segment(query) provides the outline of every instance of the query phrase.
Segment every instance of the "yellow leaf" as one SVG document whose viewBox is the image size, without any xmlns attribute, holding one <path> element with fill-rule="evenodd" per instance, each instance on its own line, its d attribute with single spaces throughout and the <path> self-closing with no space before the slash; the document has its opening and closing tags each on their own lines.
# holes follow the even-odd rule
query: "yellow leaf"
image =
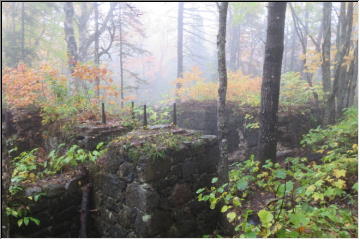
<svg viewBox="0 0 360 240">
<path fill-rule="evenodd" d="M 343 189 L 346 185 L 345 181 L 340 179 L 340 180 L 337 181 L 332 184 L 332 185 L 341 189 Z"/>
<path fill-rule="evenodd" d="M 358 145 L 357 144 L 353 144 L 352 147 L 353 150 L 356 151 L 358 150 Z"/>
<path fill-rule="evenodd" d="M 30 179 L 35 180 L 36 175 L 34 173 L 30 173 L 29 176 Z"/>
<path fill-rule="evenodd" d="M 334 175 L 336 178 L 345 177 L 346 173 L 346 170 L 342 170 L 336 169 L 334 171 Z"/>
<path fill-rule="evenodd" d="M 314 185 L 310 185 L 306 190 L 306 194 L 308 195 L 314 192 L 316 188 Z"/>
</svg>

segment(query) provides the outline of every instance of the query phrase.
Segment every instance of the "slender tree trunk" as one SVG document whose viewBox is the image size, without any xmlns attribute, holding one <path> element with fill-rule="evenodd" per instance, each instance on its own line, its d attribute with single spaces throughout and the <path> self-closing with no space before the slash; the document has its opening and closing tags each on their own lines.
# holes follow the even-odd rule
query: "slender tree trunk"
<svg viewBox="0 0 360 240">
<path fill-rule="evenodd" d="M 226 136 L 226 103 L 227 81 L 226 58 L 225 50 L 226 40 L 226 22 L 227 16 L 228 2 L 220 2 L 219 5 L 219 28 L 217 38 L 218 62 L 219 85 L 218 94 L 217 115 L 218 121 L 217 125 L 218 131 L 219 144 L 220 156 L 220 161 L 218 169 L 218 174 L 221 183 L 228 182 L 228 146 Z"/>
<path fill-rule="evenodd" d="M 331 94 L 327 100 L 326 105 L 324 116 L 324 124 L 331 124 L 335 123 L 336 119 L 341 116 L 342 111 L 345 106 L 344 105 L 345 94 L 343 88 L 346 90 L 347 77 L 349 77 L 349 74 L 347 74 L 347 65 L 344 66 L 344 57 L 349 55 L 351 40 L 352 25 L 353 9 L 353 4 L 348 2 L 348 8 L 347 12 L 345 11 L 346 7 L 346 3 L 342 2 L 341 7 L 339 21 L 337 29 L 337 38 L 336 43 L 338 48 L 338 52 L 336 58 L 336 63 L 334 77 L 334 81 Z"/>
<path fill-rule="evenodd" d="M 95 20 L 95 39 L 94 43 L 95 47 L 95 56 L 94 61 L 96 66 L 99 66 L 100 61 L 99 56 L 99 36 L 98 32 L 99 28 L 99 14 L 98 3 L 96 2 L 94 2 L 94 14 Z M 96 95 L 99 99 L 100 95 L 100 78 L 97 76 L 95 80 L 96 86 Z"/>
<path fill-rule="evenodd" d="M 306 57 L 307 52 L 308 28 L 308 13 L 309 13 L 307 5 L 306 6 L 304 14 L 305 22 L 303 31 L 300 25 L 300 20 L 291 4 L 289 4 L 290 6 L 291 11 L 295 29 L 300 42 L 302 47 L 303 59 L 300 72 L 303 79 L 305 79 L 311 88 L 313 87 L 312 80 L 312 74 L 308 73 L 306 64 L 307 62 L 307 55 Z M 312 91 L 316 107 L 318 110 L 319 108 L 319 101 L 317 93 L 313 90 Z"/>
<path fill-rule="evenodd" d="M 65 2 L 64 5 L 65 19 L 64 24 L 65 38 L 67 45 L 68 67 L 69 65 L 70 72 L 73 73 L 78 60 L 77 49 L 77 45 L 75 40 L 73 24 L 74 14 L 73 2 Z M 78 80 L 74 79 L 75 84 L 75 88 L 78 92 L 79 88 L 79 85 Z"/>
<path fill-rule="evenodd" d="M 352 63 L 344 64 L 345 60 L 344 56 L 348 57 L 350 56 L 351 42 L 351 37 L 353 21 L 353 3 L 348 1 L 347 5 L 346 18 L 344 19 L 343 32 L 342 38 L 344 43 L 340 44 L 345 48 L 344 51 L 344 55 L 341 55 L 339 60 L 342 64 L 338 66 L 340 70 L 339 79 L 339 84 L 336 97 L 336 106 L 337 108 L 336 113 L 337 117 L 340 117 L 344 108 L 346 108 L 346 92 L 348 80 L 352 78 L 349 71 L 351 64 Z"/>
<path fill-rule="evenodd" d="M 24 2 L 22 2 L 21 9 L 21 59 L 24 64 L 25 62 L 25 9 Z"/>
<path fill-rule="evenodd" d="M 292 41 L 291 48 L 290 65 L 290 71 L 295 72 L 296 70 L 296 61 L 295 57 L 296 43 L 296 36 L 295 23 L 294 26 L 292 34 Z"/>
<path fill-rule="evenodd" d="M 323 5 L 323 15 L 322 22 L 324 37 L 322 47 L 322 78 L 323 90 L 326 97 L 329 93 L 331 88 L 331 77 L 330 62 L 331 38 L 331 15 L 332 3 L 330 2 L 324 2 Z"/>
<path fill-rule="evenodd" d="M 179 2 L 178 5 L 178 15 L 177 40 L 177 78 L 181 78 L 183 75 L 183 18 L 184 6 L 184 2 Z M 176 86 L 176 100 L 179 101 L 179 94 L 178 92 L 181 88 L 182 87 L 180 83 L 177 83 Z"/>
<path fill-rule="evenodd" d="M 239 54 L 240 32 L 240 24 L 234 22 L 233 18 L 231 14 L 231 11 L 229 11 L 230 15 L 229 22 L 230 22 L 229 26 L 230 26 L 229 32 L 230 30 L 229 39 L 229 48 L 228 46 L 229 52 L 229 65 L 230 70 L 234 71 L 238 70 L 239 66 L 239 60 L 238 62 Z"/>
<path fill-rule="evenodd" d="M 277 133 L 277 115 L 279 99 L 280 82 L 284 43 L 284 28 L 285 22 L 286 2 L 270 2 L 268 6 L 268 11 L 267 36 L 265 46 L 265 56 L 263 70 L 263 76 L 261 92 L 260 128 L 257 158 L 263 162 L 268 159 L 275 161 L 276 159 Z"/>
<path fill-rule="evenodd" d="M 121 4 L 119 4 L 119 38 L 120 52 L 119 56 L 120 60 L 120 84 L 121 90 L 120 94 L 121 100 L 121 108 L 123 108 L 124 104 L 124 85 L 123 68 L 123 50 L 122 33 L 122 15 Z"/>
<path fill-rule="evenodd" d="M 356 43 L 354 51 L 354 59 L 352 60 L 349 72 L 349 77 L 346 92 L 345 97 L 346 95 L 346 100 L 345 107 L 347 108 L 353 106 L 354 102 L 355 91 L 357 87 L 358 75 L 358 41 L 356 41 Z"/>
<path fill-rule="evenodd" d="M 78 26 L 79 34 L 79 45 L 78 56 L 78 61 L 82 62 L 87 60 L 86 57 L 87 54 L 81 53 L 81 43 L 85 43 L 88 38 L 89 33 L 88 35 L 89 30 L 88 28 L 88 24 L 91 13 L 91 11 L 92 7 L 91 7 L 89 2 L 84 2 L 80 3 L 82 4 L 80 13 Z"/>
<path fill-rule="evenodd" d="M 332 3 L 330 2 L 324 2 L 323 5 L 323 19 L 324 37 L 322 47 L 322 80 L 324 95 L 325 102 L 328 104 L 332 102 L 328 102 L 331 89 L 331 68 L 330 70 L 331 62 L 331 56 L 330 52 L 331 48 L 331 13 Z M 325 106 L 323 120 L 323 124 L 325 125 L 329 123 L 330 121 L 330 111 L 329 106 Z"/>
<path fill-rule="evenodd" d="M 282 73 L 285 73 L 287 70 L 287 64 L 288 66 L 287 59 L 287 51 L 286 51 L 288 47 L 288 37 L 287 37 L 289 34 L 288 27 L 287 27 L 283 30 L 285 31 L 284 38 L 284 49 L 283 58 L 282 69 Z"/>
</svg>

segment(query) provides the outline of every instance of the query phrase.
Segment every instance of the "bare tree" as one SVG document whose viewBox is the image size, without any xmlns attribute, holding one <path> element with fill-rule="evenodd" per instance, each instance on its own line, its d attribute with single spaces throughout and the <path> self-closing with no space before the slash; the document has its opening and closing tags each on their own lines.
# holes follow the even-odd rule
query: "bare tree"
<svg viewBox="0 0 360 240">
<path fill-rule="evenodd" d="M 240 45 L 239 47 L 241 29 L 240 28 L 240 23 L 234 21 L 233 17 L 234 13 L 234 9 L 230 7 L 229 14 L 229 32 L 230 30 L 229 39 L 229 65 L 230 70 L 235 71 L 239 68 L 240 52 Z"/>
<path fill-rule="evenodd" d="M 25 61 L 25 4 L 26 3 L 22 2 L 21 9 L 21 58 L 24 63 Z"/>
<path fill-rule="evenodd" d="M 122 32 L 122 8 L 120 3 L 119 8 L 119 40 L 120 52 L 119 56 L 120 64 L 120 76 L 121 94 L 120 92 L 121 100 L 121 107 L 123 107 L 124 103 L 124 76 L 123 71 L 124 73 L 123 64 L 123 49 Z"/>
<path fill-rule="evenodd" d="M 177 40 L 177 78 L 181 78 L 183 73 L 183 20 L 184 6 L 184 2 L 179 2 L 178 5 L 178 26 L 177 31 L 178 29 L 177 35 L 178 33 Z M 180 83 L 177 83 L 176 86 L 176 91 L 177 91 L 182 87 Z M 178 100 L 178 95 L 177 93 L 176 99 Z"/>
<path fill-rule="evenodd" d="M 225 117 L 226 109 L 226 103 L 227 81 L 226 58 L 225 54 L 226 34 L 226 24 L 227 16 L 228 2 L 222 2 L 218 3 L 219 13 L 219 28 L 217 38 L 218 64 L 219 83 L 218 94 L 217 115 L 218 123 L 217 123 L 219 143 L 220 157 L 220 162 L 218 168 L 218 175 L 220 179 L 220 182 L 228 182 L 228 146 L 226 136 L 226 115 Z"/>
<path fill-rule="evenodd" d="M 337 30 L 337 36 L 336 40 L 337 52 L 335 70 L 331 93 L 327 99 L 324 114 L 324 124 L 331 124 L 335 122 L 338 117 L 340 117 L 344 108 L 352 105 L 353 100 L 347 99 L 347 92 L 354 96 L 354 91 L 350 88 L 356 88 L 356 80 L 353 79 L 355 74 L 355 79 L 357 79 L 357 70 L 355 70 L 353 66 L 357 63 L 357 47 L 351 48 L 351 40 L 353 20 L 353 3 L 348 3 L 342 2 L 341 5 L 340 13 Z M 351 53 L 351 50 L 355 52 L 350 64 L 345 64 L 346 58 L 350 57 Z"/>
<path fill-rule="evenodd" d="M 302 76 L 307 82 L 311 88 L 313 87 L 312 76 L 313 75 L 308 72 L 307 71 L 307 55 L 306 55 L 308 47 L 308 37 L 310 36 L 311 39 L 315 39 L 309 34 L 308 26 L 309 20 L 309 12 L 307 7 L 305 7 L 304 17 L 305 21 L 305 25 L 296 13 L 291 3 L 290 2 L 290 7 L 294 24 L 294 27 L 302 47 L 303 59 L 301 68 L 301 72 Z M 319 104 L 318 95 L 315 91 L 312 91 L 317 108 L 319 108 Z M 318 42 L 314 40 L 313 41 L 314 43 L 317 47 L 319 51 L 320 51 Z"/>
<path fill-rule="evenodd" d="M 99 32 L 98 34 L 99 28 L 99 14 L 98 3 L 96 2 L 94 2 L 95 24 L 95 39 L 94 43 L 95 47 L 94 61 L 97 66 L 99 66 L 100 61 L 99 54 Z M 99 97 L 100 95 L 100 78 L 98 77 L 97 76 L 95 80 L 96 86 L 96 96 Z"/>
<path fill-rule="evenodd" d="M 276 134 L 277 128 L 277 116 L 279 100 L 280 81 L 284 44 L 284 28 L 285 22 L 286 2 L 270 2 L 268 6 L 267 31 L 267 36 L 265 46 L 265 56 L 263 68 L 263 76 L 261 92 L 260 126 L 260 131 L 258 145 L 258 152 L 257 157 L 261 162 L 269 159 L 276 161 L 276 154 L 277 138 Z"/>
<path fill-rule="evenodd" d="M 65 2 L 64 5 L 65 18 L 64 23 L 65 38 L 67 45 L 68 67 L 69 65 L 70 72 L 73 73 L 73 72 L 78 60 L 77 46 L 74 34 L 74 25 L 73 27 L 74 12 L 73 3 L 71 2 Z M 75 89 L 77 90 L 79 89 L 79 85 L 78 81 L 75 80 Z"/>
</svg>

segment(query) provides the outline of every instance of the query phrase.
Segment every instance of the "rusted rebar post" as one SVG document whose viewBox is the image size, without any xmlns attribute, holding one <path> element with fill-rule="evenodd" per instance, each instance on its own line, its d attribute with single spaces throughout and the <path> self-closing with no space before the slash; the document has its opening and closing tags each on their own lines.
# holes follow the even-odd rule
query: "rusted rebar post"
<svg viewBox="0 0 360 240">
<path fill-rule="evenodd" d="M 134 103 L 132 100 L 131 105 L 131 112 L 132 120 L 135 120 L 134 105 Z"/>
<path fill-rule="evenodd" d="M 177 118 L 176 107 L 176 103 L 173 103 L 173 125 L 176 126 L 177 124 Z"/>
<path fill-rule="evenodd" d="M 103 102 L 102 105 L 102 124 L 106 124 L 106 119 L 105 110 L 105 106 Z"/>
<path fill-rule="evenodd" d="M 146 109 L 146 105 L 145 103 L 143 110 L 143 126 L 146 127 L 147 127 L 147 116 Z"/>
</svg>

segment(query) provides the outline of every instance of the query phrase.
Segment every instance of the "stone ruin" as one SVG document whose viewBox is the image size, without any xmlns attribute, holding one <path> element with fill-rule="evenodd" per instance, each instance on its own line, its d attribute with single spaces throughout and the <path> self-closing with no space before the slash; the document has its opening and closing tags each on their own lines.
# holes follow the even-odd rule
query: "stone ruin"
<svg viewBox="0 0 360 240">
<path fill-rule="evenodd" d="M 207 203 L 196 201 L 196 189 L 209 185 L 212 178 L 216 176 L 216 168 L 219 155 L 216 136 L 210 135 L 202 135 L 194 131 L 186 130 L 169 126 L 157 126 L 142 130 L 130 131 L 131 129 L 118 126 L 80 126 L 75 128 L 82 131 L 74 131 L 71 137 L 57 139 L 55 134 L 45 139 L 40 136 L 37 144 L 25 144 L 21 151 L 29 150 L 29 147 L 50 146 L 66 141 L 72 144 L 82 145 L 90 150 L 94 148 L 99 141 L 110 141 L 105 155 L 95 164 L 88 165 L 89 173 L 86 179 L 78 170 L 59 176 L 54 176 L 37 182 L 26 188 L 24 192 L 25 196 L 18 199 L 25 199 L 35 193 L 46 193 L 38 202 L 29 201 L 31 210 L 31 216 L 40 219 L 39 227 L 32 222 L 26 227 L 18 227 L 16 219 L 12 218 L 10 224 L 10 237 L 78 237 L 80 225 L 80 209 L 82 194 L 82 188 L 89 181 L 92 185 L 87 232 L 87 237 L 199 237 L 212 231 L 216 226 L 218 213 L 209 209 Z M 6 127 L 13 129 L 13 134 L 21 134 L 21 130 L 24 123 L 18 121 L 14 125 Z M 155 146 L 149 145 L 158 156 L 149 154 L 149 150 L 143 151 L 144 145 L 154 142 Z M 41 131 L 39 123 L 32 128 L 26 128 L 31 132 Z M 125 146 L 132 148 L 132 154 L 126 150 Z"/>
<path fill-rule="evenodd" d="M 45 146 L 50 149 L 57 144 L 64 142 L 78 145 L 89 150 L 93 150 L 99 141 L 109 142 L 107 153 L 95 164 L 88 166 L 90 170 L 86 180 L 77 170 L 57 181 L 57 175 L 50 179 L 41 181 L 26 189 L 25 196 L 35 192 L 46 192 L 39 202 L 31 204 L 31 215 L 41 220 L 39 227 L 32 223 L 27 227 L 17 227 L 16 221 L 12 221 L 10 236 L 15 237 L 78 237 L 80 225 L 80 209 L 82 193 L 81 188 L 88 182 L 92 183 L 87 237 L 200 237 L 213 231 L 218 223 L 218 211 L 210 210 L 207 203 L 196 201 L 196 190 L 210 184 L 211 178 L 215 176 L 219 156 L 216 135 L 216 102 L 179 104 L 178 125 L 183 128 L 196 130 L 187 130 L 170 126 L 150 127 L 146 130 L 134 130 L 114 124 L 104 126 L 100 124 L 95 125 L 83 124 L 77 126 L 70 136 L 57 136 L 56 132 L 52 132 L 47 129 L 48 139 L 41 136 L 41 120 L 35 112 L 22 114 L 30 119 L 21 120 L 18 116 L 11 124 L 3 124 L 4 136 L 7 139 L 15 135 L 20 137 L 20 146 L 22 151 L 41 146 Z M 257 117 L 257 108 L 241 108 L 229 102 L 227 116 L 230 130 L 227 134 L 230 151 L 241 151 L 242 160 L 254 152 L 257 141 L 258 129 L 245 127 L 250 122 L 255 122 Z M 295 111 L 279 111 L 278 133 L 280 145 L 293 147 L 297 145 L 302 135 L 318 124 L 315 112 L 309 108 Z M 252 120 L 245 118 L 246 114 L 253 116 Z M 154 146 L 146 144 L 155 141 Z"/>
<path fill-rule="evenodd" d="M 154 141 L 148 139 L 164 135 L 161 141 L 170 141 L 178 136 L 187 136 L 176 140 L 173 146 L 155 146 L 154 151 L 162 151 L 164 155 L 156 159 L 147 153 L 141 152 L 137 155 L 131 154 L 125 148 L 124 140 L 110 142 L 109 150 L 102 160 L 100 170 L 95 170 L 94 181 L 94 205 L 99 214 L 94 218 L 101 237 L 199 237 L 215 228 L 216 222 L 216 212 L 210 210 L 206 203 L 201 203 L 196 200 L 196 190 L 209 184 L 212 177 L 215 177 L 218 158 L 218 152 L 216 136 L 201 136 L 185 130 L 169 128 L 142 130 L 129 133 L 124 139 L 131 138 L 130 144 L 137 152 L 145 143 Z"/>
<path fill-rule="evenodd" d="M 243 160 L 256 153 L 259 130 L 258 126 L 250 127 L 250 124 L 258 123 L 258 107 L 245 106 L 241 106 L 237 103 L 231 102 L 227 102 L 227 107 L 226 114 L 228 130 L 226 134 L 228 141 L 229 152 L 238 152 L 239 160 Z M 291 108 L 280 108 L 278 114 L 278 125 L 277 130 L 278 142 L 278 146 L 285 148 L 294 148 L 298 147 L 303 135 L 311 129 L 320 125 L 318 110 L 308 106 L 298 106 Z M 205 134 L 217 135 L 217 105 L 216 101 L 205 101 L 201 102 L 193 101 L 189 101 L 178 105 L 178 125 L 183 128 L 197 130 Z"/>
</svg>

